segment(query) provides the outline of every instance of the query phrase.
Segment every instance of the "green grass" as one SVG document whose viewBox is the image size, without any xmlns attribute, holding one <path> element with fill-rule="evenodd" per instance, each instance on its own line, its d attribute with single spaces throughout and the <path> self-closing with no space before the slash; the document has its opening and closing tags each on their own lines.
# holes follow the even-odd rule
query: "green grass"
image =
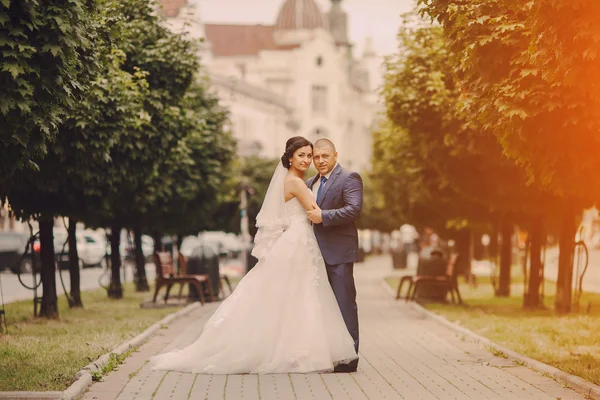
<svg viewBox="0 0 600 400">
<path fill-rule="evenodd" d="M 85 309 L 69 309 L 63 295 L 59 300 L 60 320 L 32 319 L 32 301 L 25 301 L 8 304 L 6 308 L 9 335 L 0 335 L 0 391 L 62 391 L 70 385 L 76 372 L 102 355 L 109 352 L 119 344 L 132 338 L 168 314 L 175 312 L 178 308 L 150 309 L 140 309 L 140 302 L 148 298 L 150 293 L 136 293 L 132 284 L 127 284 L 125 288 L 125 298 L 118 300 L 108 299 L 104 289 L 81 293 Z M 101 373 L 107 373 L 123 362 L 123 357 L 114 357 Z"/>
<path fill-rule="evenodd" d="M 137 347 L 130 347 L 127 351 L 123 353 L 118 355 L 113 353 L 110 354 L 108 362 L 103 366 L 101 370 L 95 371 L 91 373 L 93 381 L 101 381 L 104 376 L 110 372 L 118 370 L 120 365 L 124 363 L 124 362 L 132 353 L 137 351 Z"/>
<path fill-rule="evenodd" d="M 515 277 L 511 290 L 511 298 L 496 298 L 489 280 L 480 278 L 477 288 L 466 284 L 461 284 L 461 293 L 467 306 L 460 306 L 440 304 L 425 304 L 426 308 L 501 345 L 566 372 L 580 377 L 596 384 L 600 384 L 600 294 L 584 293 L 580 301 L 581 310 L 568 315 L 558 315 L 553 310 L 555 298 L 555 283 L 545 282 L 545 295 L 544 304 L 546 308 L 539 310 L 523 310 L 523 278 Z M 387 283 L 396 290 L 398 278 L 388 278 Z"/>
</svg>

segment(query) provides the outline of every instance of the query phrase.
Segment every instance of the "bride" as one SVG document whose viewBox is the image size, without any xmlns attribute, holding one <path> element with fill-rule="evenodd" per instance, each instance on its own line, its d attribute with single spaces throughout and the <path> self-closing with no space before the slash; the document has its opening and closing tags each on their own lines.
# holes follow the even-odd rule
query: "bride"
<svg viewBox="0 0 600 400">
<path fill-rule="evenodd" d="M 258 231 L 252 253 L 259 261 L 238 284 L 235 290 L 219 307 L 206 323 L 200 337 L 188 347 L 150 358 L 153 369 L 212 374 L 267 373 L 300 373 L 332 371 L 337 364 L 344 364 L 357 358 L 353 341 L 347 329 L 327 277 L 325 265 L 305 210 L 318 208 L 304 181 L 304 174 L 311 164 L 313 144 L 303 137 L 293 137 L 287 141 L 285 151 L 273 176 L 257 220 Z"/>
</svg>

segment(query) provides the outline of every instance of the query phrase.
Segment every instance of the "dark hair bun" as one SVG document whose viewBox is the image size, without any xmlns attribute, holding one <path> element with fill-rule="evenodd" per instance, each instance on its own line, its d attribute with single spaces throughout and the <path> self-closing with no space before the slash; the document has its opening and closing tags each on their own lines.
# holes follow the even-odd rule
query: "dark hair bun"
<svg viewBox="0 0 600 400">
<path fill-rule="evenodd" d="M 287 156 L 286 158 L 286 153 L 284 153 L 284 154 L 281 158 L 282 165 L 287 169 L 289 169 L 291 166 L 290 160 Z"/>
<path fill-rule="evenodd" d="M 306 146 L 310 146 L 312 150 L 313 145 L 310 141 L 305 138 L 300 136 L 296 136 L 291 138 L 287 141 L 285 151 L 281 158 L 282 165 L 288 170 L 291 166 L 290 160 L 296 151 L 301 148 Z"/>
</svg>

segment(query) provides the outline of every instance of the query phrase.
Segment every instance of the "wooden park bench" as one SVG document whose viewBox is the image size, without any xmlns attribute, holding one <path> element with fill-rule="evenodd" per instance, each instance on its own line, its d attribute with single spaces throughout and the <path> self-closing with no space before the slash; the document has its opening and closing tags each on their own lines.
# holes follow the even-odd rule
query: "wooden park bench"
<svg viewBox="0 0 600 400">
<path fill-rule="evenodd" d="M 232 291 L 232 287 L 228 276 L 224 274 L 220 274 L 219 285 L 219 293 L 225 298 L 226 296 L 223 285 L 223 281 L 225 282 L 231 295 Z M 188 261 L 187 257 L 180 253 L 178 257 L 179 262 L 180 274 L 187 275 L 187 261 Z M 179 296 L 181 296 L 182 291 L 183 287 L 180 288 Z"/>
<path fill-rule="evenodd" d="M 399 283 L 396 296 L 396 299 L 400 299 L 401 295 L 401 290 L 405 282 L 409 282 L 409 286 L 405 298 L 406 301 L 410 300 L 414 301 L 419 287 L 425 283 L 437 286 L 443 289 L 447 289 L 450 293 L 451 298 L 453 303 L 463 304 L 458 285 L 458 272 L 456 265 L 459 255 L 458 253 L 452 253 L 449 257 L 445 275 L 441 276 L 416 275 L 412 276 L 406 276 L 402 277 Z"/>
<path fill-rule="evenodd" d="M 153 256 L 156 269 L 156 286 L 153 301 L 155 303 L 159 290 L 164 286 L 166 286 L 166 293 L 164 298 L 165 304 L 168 300 L 169 294 L 171 289 L 175 284 L 179 284 L 182 289 L 185 284 L 194 285 L 199 294 L 201 303 L 205 304 L 204 291 L 204 287 L 207 288 L 211 301 L 214 301 L 214 296 L 208 275 L 188 275 L 182 274 L 176 275 L 173 263 L 171 252 L 156 252 Z M 179 294 L 181 298 L 181 288 Z"/>
</svg>

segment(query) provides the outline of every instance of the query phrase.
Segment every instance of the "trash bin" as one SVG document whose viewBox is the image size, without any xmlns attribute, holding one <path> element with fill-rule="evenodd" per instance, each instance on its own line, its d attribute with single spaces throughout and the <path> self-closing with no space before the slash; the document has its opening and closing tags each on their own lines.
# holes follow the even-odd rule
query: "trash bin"
<svg viewBox="0 0 600 400">
<path fill-rule="evenodd" d="M 407 268 L 407 258 L 408 254 L 407 253 L 404 249 L 403 247 L 397 246 L 391 250 L 392 260 L 394 269 L 403 269 Z"/>
<path fill-rule="evenodd" d="M 218 299 L 219 295 L 220 268 L 219 254 L 213 247 L 207 244 L 200 244 L 194 248 L 188 258 L 187 273 L 191 275 L 196 274 L 203 275 L 208 274 L 214 296 Z M 188 298 L 191 300 L 199 300 L 199 295 L 196 289 L 193 285 L 190 285 Z M 204 296 L 207 302 L 211 300 L 207 289 L 205 289 Z"/>
<path fill-rule="evenodd" d="M 420 252 L 419 257 L 417 271 L 417 275 L 434 276 L 445 276 L 448 260 L 447 256 L 443 250 L 437 247 L 427 247 Z M 419 287 L 416 296 L 420 300 L 424 300 L 438 302 L 444 302 L 447 294 L 447 289 L 434 283 L 422 282 Z"/>
</svg>

